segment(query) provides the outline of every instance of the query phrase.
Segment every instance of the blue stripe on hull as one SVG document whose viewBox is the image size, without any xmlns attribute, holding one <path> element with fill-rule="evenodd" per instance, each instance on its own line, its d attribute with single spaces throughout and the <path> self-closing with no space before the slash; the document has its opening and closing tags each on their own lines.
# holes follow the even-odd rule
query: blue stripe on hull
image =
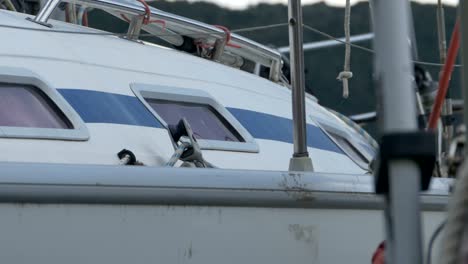
<svg viewBox="0 0 468 264">
<path fill-rule="evenodd" d="M 136 97 L 96 91 L 73 89 L 59 89 L 59 91 L 86 123 L 109 123 L 151 127 L 162 128 L 163 126 L 143 104 Z"/>
<path fill-rule="evenodd" d="M 86 123 L 108 123 L 161 128 L 164 127 L 141 102 L 136 97 L 104 92 L 87 90 L 73 89 L 59 89 L 59 91 Z M 276 116 L 244 109 L 231 108 L 227 108 L 249 132 L 254 138 L 293 143 L 293 127 L 291 119 Z M 307 139 L 309 147 L 330 151 L 342 154 L 344 154 L 342 150 L 318 127 L 311 125 L 307 125 L 308 132 Z"/>
<path fill-rule="evenodd" d="M 254 138 L 264 139 L 293 143 L 293 123 L 291 119 L 289 119 L 272 115 L 248 110 L 233 108 L 227 108 L 249 132 Z M 313 125 L 307 124 L 307 142 L 309 147 L 331 151 L 344 154 L 342 150 L 318 127 Z"/>
</svg>

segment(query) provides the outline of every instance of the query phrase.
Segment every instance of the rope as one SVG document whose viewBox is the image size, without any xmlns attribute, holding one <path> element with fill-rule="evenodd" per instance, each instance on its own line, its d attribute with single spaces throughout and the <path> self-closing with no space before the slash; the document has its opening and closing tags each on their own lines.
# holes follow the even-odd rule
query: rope
<svg viewBox="0 0 468 264">
<path fill-rule="evenodd" d="M 273 24 L 269 25 L 259 26 L 244 28 L 232 30 L 230 31 L 234 33 L 245 32 L 249 32 L 254 31 L 267 29 L 281 27 L 290 25 L 287 23 L 279 23 L 277 24 Z"/>
<path fill-rule="evenodd" d="M 350 43 L 346 43 L 346 42 L 327 33 L 317 29 L 308 25 L 304 24 L 303 27 L 308 30 L 315 33 L 323 36 L 331 40 L 333 40 L 341 43 L 345 45 L 350 46 L 354 48 L 362 50 L 369 53 L 373 54 L 376 52 L 373 50 L 356 44 Z M 413 60 L 413 63 L 429 66 L 440 67 L 444 65 L 440 63 L 438 63 L 421 61 L 417 60 Z M 454 67 L 462 67 L 462 65 L 460 64 L 455 64 Z"/>
<path fill-rule="evenodd" d="M 146 25 L 150 23 L 151 15 L 151 11 L 149 6 L 146 2 L 145 0 L 136 0 L 139 2 L 144 5 L 145 13 L 143 16 L 143 24 Z"/>
<path fill-rule="evenodd" d="M 162 29 L 165 30 L 166 28 L 166 22 L 163 20 L 149 20 L 146 24 L 142 23 L 145 25 L 151 24 L 153 23 L 157 23 L 162 25 Z M 124 14 L 122 14 L 120 15 L 122 19 L 128 23 L 131 23 L 131 20 Z"/>
<path fill-rule="evenodd" d="M 432 257 L 433 247 L 436 239 L 445 227 L 447 220 L 443 220 L 445 221 L 442 221 L 433 233 L 430 238 L 427 253 L 426 258 L 426 262 L 427 264 L 431 264 L 432 262 Z"/>
<path fill-rule="evenodd" d="M 157 20 L 151 20 L 151 11 L 150 7 L 146 2 L 145 0 L 136 0 L 141 3 L 142 3 L 145 9 L 145 14 L 142 16 L 143 18 L 142 24 L 145 25 L 151 24 L 153 23 L 157 23 L 162 25 L 162 29 L 165 30 L 166 28 L 166 23 L 164 20 L 160 20 L 156 19 Z M 121 14 L 121 18 L 127 22 L 128 23 L 132 22 L 131 21 L 125 14 Z"/>
<path fill-rule="evenodd" d="M 59 30 L 55 30 L 47 28 L 38 28 L 28 27 L 0 24 L 0 28 L 4 28 L 34 31 L 63 34 L 89 35 L 104 36 L 109 36 L 124 37 L 128 35 L 128 33 L 97 32 L 83 31 Z M 362 50 L 371 54 L 375 54 L 374 50 L 352 43 L 348 43 L 317 29 L 305 24 L 304 23 L 303 27 L 308 30 L 323 36 L 331 40 L 333 40 L 352 47 L 358 49 Z M 261 30 L 282 27 L 289 24 L 285 23 L 281 23 L 279 24 L 275 24 L 262 26 L 243 28 L 231 30 L 232 33 L 247 32 L 251 32 Z M 184 36 L 197 37 L 203 37 L 216 36 L 226 34 L 224 33 L 216 33 L 193 33 L 183 34 Z M 444 64 L 438 63 L 413 60 L 414 63 L 433 67 L 440 67 Z M 173 36 L 173 34 L 159 34 L 145 33 L 141 33 L 137 36 L 158 37 Z M 463 66 L 460 64 L 456 64 L 453 66 L 458 68 Z"/>
<path fill-rule="evenodd" d="M 226 43 L 225 45 L 230 47 L 237 48 L 241 48 L 241 46 L 234 44 L 230 43 L 232 37 L 231 36 L 231 32 L 227 27 L 219 25 L 212 25 L 224 31 L 226 39 L 225 38 Z M 198 47 L 196 48 L 206 49 L 211 48 L 215 45 L 213 44 L 208 44 L 206 43 L 202 40 L 194 40 L 194 44 Z"/>
<path fill-rule="evenodd" d="M 88 22 L 88 13 L 86 10 L 83 14 L 82 19 L 82 25 L 88 27 L 89 23 Z"/>
<path fill-rule="evenodd" d="M 213 25 L 216 27 L 224 31 L 226 35 L 226 46 L 237 48 L 241 48 L 241 46 L 230 43 L 231 39 L 231 32 L 227 27 L 219 25 Z"/>
<path fill-rule="evenodd" d="M 350 65 L 351 47 L 350 45 L 346 45 L 345 48 L 345 53 L 344 68 L 342 72 L 340 72 L 337 78 L 338 80 L 342 81 L 343 85 L 343 98 L 348 98 L 349 96 L 349 92 L 348 79 L 352 78 L 353 74 L 350 70 Z M 346 44 L 349 44 L 350 44 L 350 15 L 351 9 L 350 0 L 346 0 L 345 14 L 344 23 L 344 33 L 345 31 Z"/>
<path fill-rule="evenodd" d="M 450 202 L 448 206 L 448 215 L 447 222 L 445 226 L 445 232 L 442 243 L 441 243 L 443 251 L 441 255 L 441 261 L 438 263 L 451 264 L 462 263 L 460 257 L 460 251 L 464 234 L 467 230 L 468 210 L 467 203 L 468 205 L 468 163 L 466 159 L 458 171 L 456 185 Z"/>
<path fill-rule="evenodd" d="M 369 53 L 375 53 L 375 51 L 371 49 L 351 43 L 347 43 L 347 42 L 333 36 L 327 33 L 317 29 L 308 25 L 304 24 L 303 27 L 308 30 L 312 32 L 316 33 L 325 37 L 326 38 L 339 42 L 347 46 L 350 46 L 355 48 L 360 49 Z"/>
<path fill-rule="evenodd" d="M 70 21 L 70 14 L 69 7 L 69 3 L 66 3 L 65 6 L 65 22 L 69 23 Z"/>
</svg>

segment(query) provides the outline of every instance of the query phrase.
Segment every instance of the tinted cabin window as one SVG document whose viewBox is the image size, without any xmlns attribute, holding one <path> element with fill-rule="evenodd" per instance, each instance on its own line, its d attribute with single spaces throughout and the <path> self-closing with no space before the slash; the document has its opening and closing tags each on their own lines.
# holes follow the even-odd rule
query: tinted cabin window
<svg viewBox="0 0 468 264">
<path fill-rule="evenodd" d="M 199 139 L 224 141 L 245 142 L 233 127 L 211 106 L 202 104 L 165 101 L 152 99 L 147 99 L 148 103 L 163 120 L 169 125 L 176 125 L 184 116 L 190 124 L 196 138 Z"/>
<path fill-rule="evenodd" d="M 31 86 L 25 86 L 10 84 L 0 84 L 0 126 L 22 127 L 39 128 L 72 129 L 72 125 L 64 115 L 52 101 L 40 90 Z"/>
<path fill-rule="evenodd" d="M 361 162 L 365 164 L 368 164 L 369 162 L 360 151 L 353 146 L 348 140 L 341 136 L 334 133 L 329 132 L 330 135 L 334 138 L 337 143 L 353 160 Z"/>
</svg>

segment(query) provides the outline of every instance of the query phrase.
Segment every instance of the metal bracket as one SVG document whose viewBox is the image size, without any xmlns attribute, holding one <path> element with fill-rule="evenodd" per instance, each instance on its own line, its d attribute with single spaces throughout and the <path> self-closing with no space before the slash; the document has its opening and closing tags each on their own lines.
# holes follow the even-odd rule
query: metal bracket
<svg viewBox="0 0 468 264">
<path fill-rule="evenodd" d="M 133 16 L 131 19 L 127 33 L 127 38 L 130 40 L 137 40 L 139 37 L 143 23 L 143 17 L 137 16 Z"/>
<path fill-rule="evenodd" d="M 52 25 L 48 23 L 39 22 L 34 20 L 34 18 L 27 17 L 26 20 L 33 22 L 46 27 L 52 28 Z"/>
<path fill-rule="evenodd" d="M 215 61 L 219 61 L 224 51 L 225 47 L 227 43 L 227 37 L 225 34 L 224 38 L 220 39 L 217 39 L 215 42 L 211 59 Z"/>
<path fill-rule="evenodd" d="M 380 158 L 377 165 L 377 172 L 375 183 L 375 189 L 377 194 L 389 193 L 389 167 L 388 165 L 391 160 L 398 160 L 402 159 L 414 161 L 419 167 L 421 174 L 421 181 L 420 190 L 427 190 L 431 180 L 436 158 L 436 138 L 434 133 L 430 132 L 406 132 L 404 133 L 396 133 L 384 135 L 380 146 Z"/>
<path fill-rule="evenodd" d="M 45 25 L 50 27 L 48 23 L 47 22 L 50 16 L 55 9 L 61 2 L 61 0 L 48 0 L 45 5 L 39 12 L 33 20 L 32 18 L 32 22 L 39 23 L 37 24 Z"/>
</svg>

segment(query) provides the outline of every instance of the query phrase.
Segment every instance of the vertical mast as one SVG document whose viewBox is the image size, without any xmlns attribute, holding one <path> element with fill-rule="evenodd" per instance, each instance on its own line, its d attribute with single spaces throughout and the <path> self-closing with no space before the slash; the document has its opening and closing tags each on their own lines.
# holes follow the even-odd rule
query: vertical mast
<svg viewBox="0 0 468 264">
<path fill-rule="evenodd" d="M 417 129 L 415 95 L 412 85 L 413 64 L 410 60 L 411 52 L 408 43 L 409 33 L 409 15 L 408 4 L 406 0 L 374 0 L 375 40 L 374 44 L 376 52 L 375 65 L 375 74 L 379 90 L 381 126 L 381 131 L 384 136 L 392 136 L 395 143 L 398 139 L 404 140 L 405 133 L 414 133 Z M 420 170 L 416 162 L 404 157 L 394 157 L 388 161 L 388 192 L 386 192 L 387 247 L 386 249 L 387 263 L 409 264 L 422 263 L 420 213 L 419 193 L 420 187 Z M 381 157 L 383 152 L 381 147 Z"/>
<path fill-rule="evenodd" d="M 306 126 L 305 103 L 305 85 L 304 68 L 303 45 L 303 24 L 301 0 L 289 0 L 288 10 L 289 28 L 289 39 L 291 50 L 290 54 L 291 70 L 292 98 L 292 108 L 294 128 L 294 154 L 290 161 L 289 171 L 312 171 L 313 169 L 312 162 L 309 156 L 307 148 L 307 133 Z"/>
<path fill-rule="evenodd" d="M 462 91 L 464 102 L 464 122 L 465 126 L 468 126 L 468 67 L 465 67 L 465 65 L 468 65 L 468 8 L 468 1 L 460 1 L 460 5 L 461 7 L 459 12 L 461 21 L 460 20 L 461 32 L 461 60 L 463 67 L 461 67 L 462 75 L 461 73 L 463 86 Z M 465 146 L 465 157 L 468 157 L 468 148 Z"/>
</svg>

